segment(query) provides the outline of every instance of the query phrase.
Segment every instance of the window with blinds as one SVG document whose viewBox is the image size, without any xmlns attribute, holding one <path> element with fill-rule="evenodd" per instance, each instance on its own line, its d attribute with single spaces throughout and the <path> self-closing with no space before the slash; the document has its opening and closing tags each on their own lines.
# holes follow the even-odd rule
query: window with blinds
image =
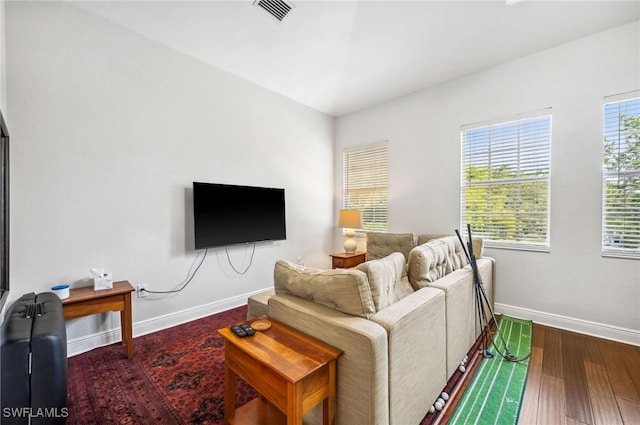
<svg viewBox="0 0 640 425">
<path fill-rule="evenodd" d="M 550 149 L 551 143 L 551 115 L 547 111 L 506 122 L 464 126 L 461 130 L 462 153 L 461 158 L 461 228 L 465 229 L 469 223 L 475 236 L 481 236 L 490 247 L 548 251 L 550 243 L 549 226 Z"/>
<path fill-rule="evenodd" d="M 635 93 L 605 99 L 604 112 L 603 190 L 602 255 L 609 256 L 640 258 L 640 91 Z"/>
<path fill-rule="evenodd" d="M 362 211 L 363 230 L 372 231 L 387 231 L 388 217 L 388 144 L 386 143 L 346 150 L 343 153 L 343 204 L 345 209 L 352 209 Z"/>
</svg>

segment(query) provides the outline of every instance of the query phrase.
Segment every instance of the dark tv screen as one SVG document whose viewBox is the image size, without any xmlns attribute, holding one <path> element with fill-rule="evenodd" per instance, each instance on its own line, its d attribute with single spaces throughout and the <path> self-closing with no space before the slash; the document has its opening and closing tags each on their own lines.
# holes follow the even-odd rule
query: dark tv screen
<svg viewBox="0 0 640 425">
<path fill-rule="evenodd" d="M 282 240 L 286 239 L 285 198 L 284 189 L 207 183 L 193 182 L 194 221 L 195 235 L 195 249 L 199 249 L 245 243 L 264 241 Z"/>
</svg>

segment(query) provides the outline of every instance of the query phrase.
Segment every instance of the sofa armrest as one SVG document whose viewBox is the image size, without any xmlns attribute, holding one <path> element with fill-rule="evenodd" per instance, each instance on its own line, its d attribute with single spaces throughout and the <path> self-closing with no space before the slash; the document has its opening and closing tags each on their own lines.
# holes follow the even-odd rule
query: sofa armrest
<svg viewBox="0 0 640 425">
<path fill-rule="evenodd" d="M 477 260 L 480 272 L 481 279 L 484 284 L 484 288 L 492 308 L 495 309 L 494 302 L 495 304 L 495 293 L 496 271 L 496 266 L 495 259 L 491 257 L 483 257 Z"/>
<path fill-rule="evenodd" d="M 482 281 L 485 292 L 492 309 L 495 309 L 494 303 L 495 285 L 495 276 L 496 268 L 494 259 L 490 257 L 484 257 L 477 260 L 478 267 L 481 281 Z M 479 324 L 476 324 L 476 335 L 480 334 L 480 328 Z M 490 312 L 486 310 L 486 319 L 491 321 Z"/>
<path fill-rule="evenodd" d="M 446 346 L 445 295 L 443 291 L 433 288 L 423 288 L 378 312 L 370 319 L 385 328 L 388 334 L 389 364 L 389 399 L 391 424 L 417 424 L 421 421 L 446 384 Z"/>
<path fill-rule="evenodd" d="M 476 323 L 475 296 L 473 276 L 469 265 L 450 273 L 434 282 L 426 283 L 431 287 L 444 291 L 446 299 L 447 377 L 452 376 L 458 368 L 461 362 L 473 344 L 476 338 Z"/>
<path fill-rule="evenodd" d="M 373 424 L 384 425 L 389 423 L 388 362 L 388 350 L 387 333 L 384 328 L 372 321 L 340 312 L 320 304 L 290 295 L 277 294 L 269 299 L 269 317 L 292 327 L 306 334 L 317 338 L 343 351 L 343 355 L 337 360 L 336 409 L 336 424 L 365 425 Z M 322 406 L 321 404 L 305 415 L 305 423 L 314 424 L 321 424 Z"/>
<path fill-rule="evenodd" d="M 481 328 L 478 322 L 478 314 L 476 300 L 476 294 L 471 266 L 467 265 L 433 282 L 428 282 L 428 286 L 444 290 L 446 295 L 447 351 L 447 376 L 450 377 L 457 369 L 460 363 L 481 332 Z M 494 268 L 493 259 L 485 257 L 477 260 L 479 272 L 487 297 L 493 309 L 493 272 Z M 491 318 L 487 310 L 487 319 Z"/>
</svg>

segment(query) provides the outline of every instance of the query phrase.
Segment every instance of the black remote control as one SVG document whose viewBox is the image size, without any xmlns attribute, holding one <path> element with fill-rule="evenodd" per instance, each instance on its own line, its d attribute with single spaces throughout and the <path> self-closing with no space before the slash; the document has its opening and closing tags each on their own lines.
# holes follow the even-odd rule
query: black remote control
<svg viewBox="0 0 640 425">
<path fill-rule="evenodd" d="M 237 336 L 241 338 L 245 337 L 247 336 L 247 332 L 237 325 L 232 325 L 231 327 L 230 325 L 230 330 Z"/>
<path fill-rule="evenodd" d="M 255 330 L 249 325 L 244 323 L 240 325 L 240 328 L 245 331 L 248 336 L 252 336 L 255 334 Z"/>
</svg>

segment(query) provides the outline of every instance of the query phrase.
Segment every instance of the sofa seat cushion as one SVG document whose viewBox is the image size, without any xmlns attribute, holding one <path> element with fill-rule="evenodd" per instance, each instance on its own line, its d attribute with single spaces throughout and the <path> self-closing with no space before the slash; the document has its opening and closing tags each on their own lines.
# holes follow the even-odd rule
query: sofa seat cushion
<svg viewBox="0 0 640 425">
<path fill-rule="evenodd" d="M 276 293 L 272 290 L 268 290 L 248 297 L 247 304 L 247 320 L 254 319 L 261 316 L 268 316 L 268 299 Z"/>
<path fill-rule="evenodd" d="M 409 280 L 414 289 L 417 290 L 443 277 L 452 271 L 449 258 L 449 248 L 446 242 L 441 239 L 436 239 L 428 242 L 413 249 L 410 253 L 409 257 L 408 274 Z"/>
<path fill-rule="evenodd" d="M 378 260 L 368 261 L 357 266 L 357 269 L 365 273 L 367 276 L 376 311 L 378 311 L 396 302 L 405 296 L 408 295 L 402 281 L 406 264 L 404 254 L 397 252 Z"/>
<path fill-rule="evenodd" d="M 351 269 L 320 270 L 297 265 L 284 260 L 278 260 L 275 265 L 274 274 L 274 287 L 276 294 L 289 294 L 321 304 L 344 313 L 369 319 L 376 311 L 371 291 L 366 274 L 359 270 Z"/>
</svg>

